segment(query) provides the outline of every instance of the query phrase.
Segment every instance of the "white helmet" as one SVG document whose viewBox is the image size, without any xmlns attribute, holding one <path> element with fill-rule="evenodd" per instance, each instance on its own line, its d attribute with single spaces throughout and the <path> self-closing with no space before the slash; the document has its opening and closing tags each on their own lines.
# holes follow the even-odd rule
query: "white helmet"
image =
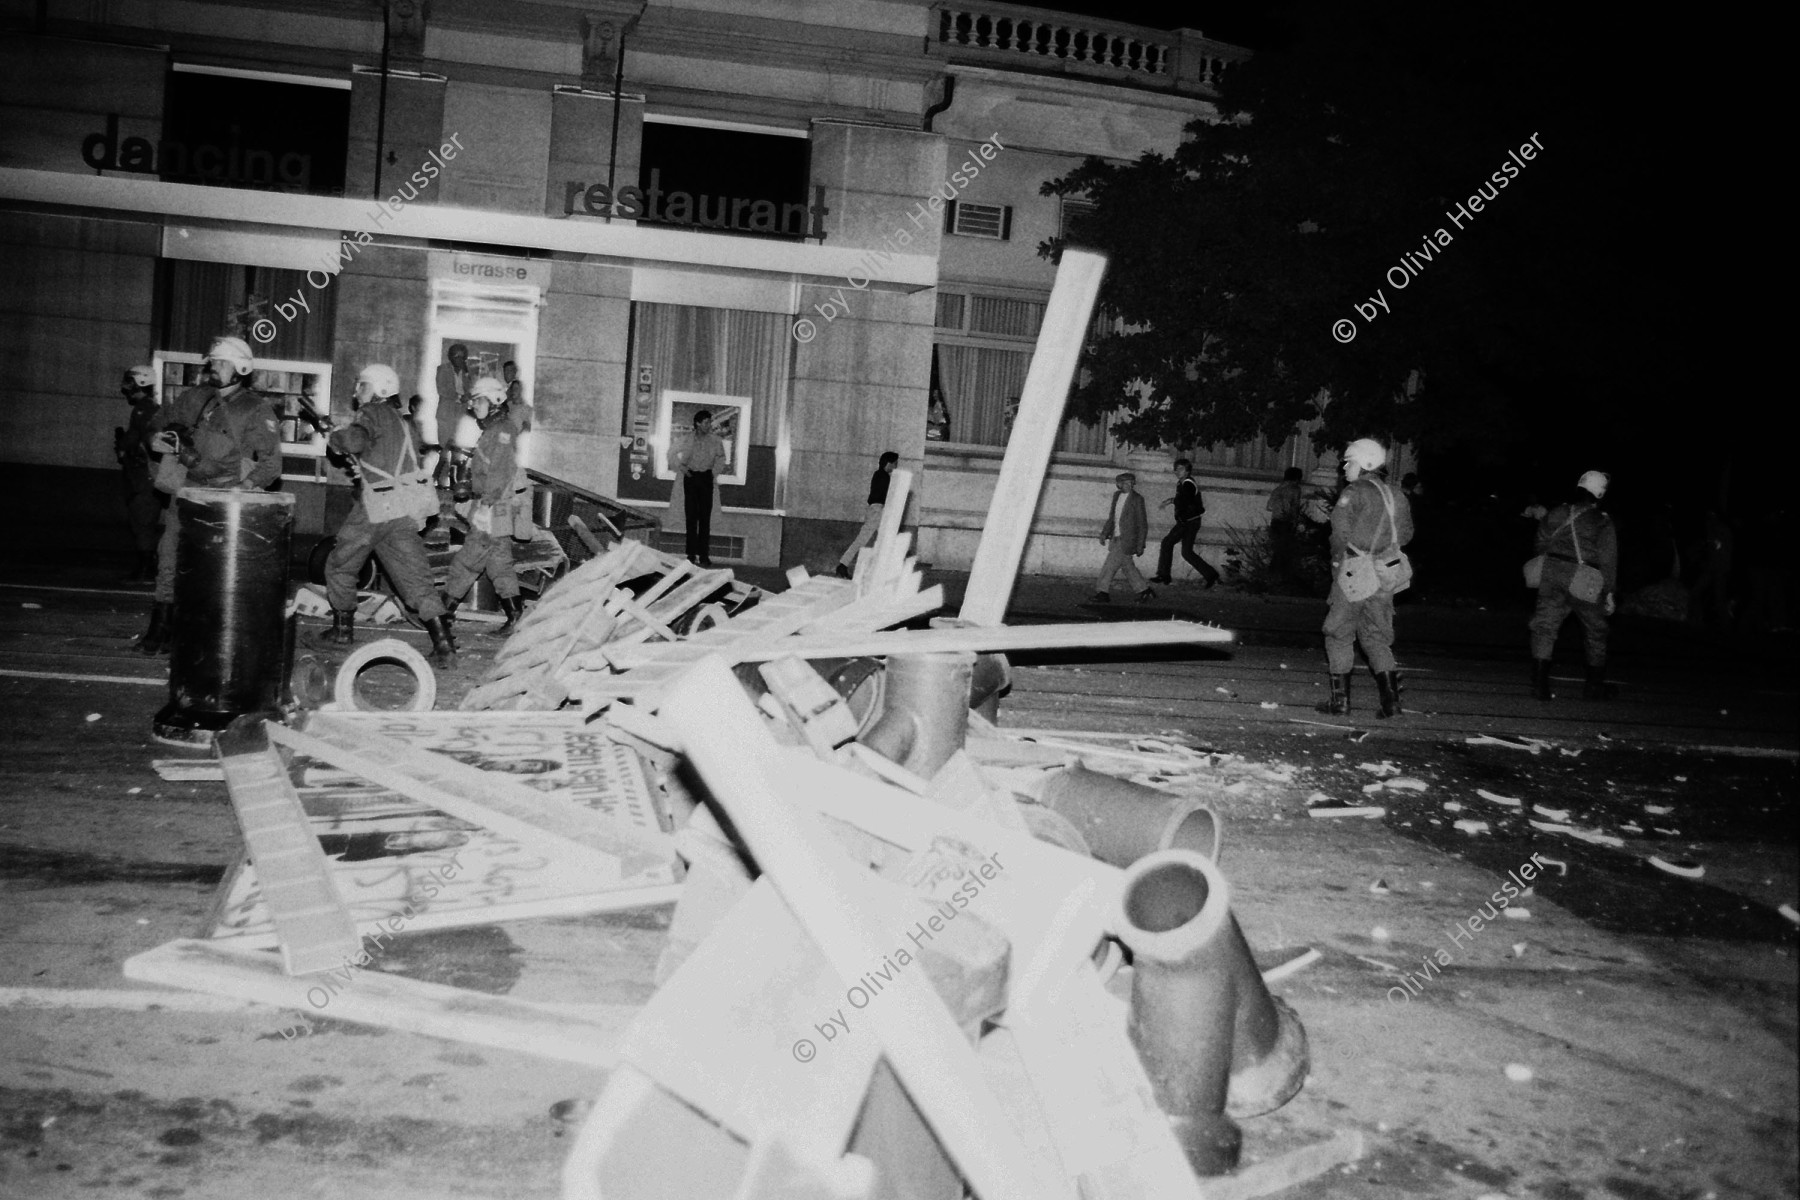
<svg viewBox="0 0 1800 1200">
<path fill-rule="evenodd" d="M 152 367 L 145 365 L 136 365 L 125 370 L 122 382 L 127 383 L 133 386 L 148 389 L 155 389 L 155 373 Z"/>
<path fill-rule="evenodd" d="M 383 364 L 369 364 L 363 369 L 358 378 L 358 384 L 368 383 L 373 396 L 384 399 L 399 394 L 400 382 L 396 371 L 390 366 Z"/>
<path fill-rule="evenodd" d="M 1362 438 L 1352 442 L 1344 449 L 1344 459 L 1346 463 L 1354 464 L 1361 471 L 1367 472 L 1381 468 L 1387 462 L 1387 452 L 1384 446 L 1374 439 Z"/>
<path fill-rule="evenodd" d="M 1592 494 L 1596 500 L 1603 498 L 1610 482 L 1609 475 L 1604 472 L 1591 470 L 1584 473 L 1578 481 L 1578 486 Z"/>
<path fill-rule="evenodd" d="M 254 369 L 254 363 L 251 351 L 247 343 L 240 338 L 232 337 L 223 337 L 214 341 L 205 358 L 224 360 L 232 364 L 240 375 L 250 374 Z"/>
<path fill-rule="evenodd" d="M 470 389 L 470 398 L 484 398 L 495 404 L 504 403 L 507 397 L 507 389 L 502 381 L 492 376 L 482 376 L 473 383 Z"/>
</svg>

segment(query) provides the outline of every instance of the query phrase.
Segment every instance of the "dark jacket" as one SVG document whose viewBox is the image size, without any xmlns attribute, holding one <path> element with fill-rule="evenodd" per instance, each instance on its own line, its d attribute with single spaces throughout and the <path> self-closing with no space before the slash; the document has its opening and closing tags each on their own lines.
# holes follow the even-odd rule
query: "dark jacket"
<svg viewBox="0 0 1800 1200">
<path fill-rule="evenodd" d="M 1113 499 L 1109 501 L 1109 514 L 1100 535 L 1101 539 L 1109 541 L 1115 537 L 1123 541 L 1128 552 L 1134 556 L 1141 553 L 1146 546 L 1148 525 L 1145 503 L 1141 494 L 1135 491 L 1122 495 L 1115 491 Z"/>
<path fill-rule="evenodd" d="M 873 505 L 885 505 L 889 486 L 890 472 L 878 467 L 871 480 L 867 503 Z"/>
<path fill-rule="evenodd" d="M 1174 518 L 1177 523 L 1199 520 L 1206 511 L 1201 492 L 1195 480 L 1190 477 L 1178 481 L 1174 501 Z"/>
<path fill-rule="evenodd" d="M 1545 576 L 1565 582 L 1573 577 L 1577 561 L 1602 571 L 1605 592 L 1613 592 L 1616 585 L 1618 554 L 1616 530 L 1609 516 L 1598 508 L 1597 503 L 1559 504 L 1540 521 L 1536 540 L 1537 552 L 1546 556 Z"/>
<path fill-rule="evenodd" d="M 1367 473 L 1345 487 L 1331 513 L 1330 549 L 1334 566 L 1341 563 L 1351 547 L 1366 553 L 1379 553 L 1405 546 L 1412 540 L 1414 532 L 1410 506 L 1403 492 L 1374 473 Z M 1389 520 L 1384 494 L 1394 504 L 1393 531 L 1389 530 Z"/>
<path fill-rule="evenodd" d="M 250 388 L 234 387 L 223 392 L 209 385 L 189 389 L 148 422 L 152 434 L 176 425 L 186 428 L 191 451 L 184 450 L 183 460 L 188 466 L 187 485 L 195 487 L 237 489 L 266 489 L 280 478 L 281 464 L 279 432 L 273 406 L 268 398 Z"/>
<path fill-rule="evenodd" d="M 514 479 L 518 471 L 518 436 L 531 428 L 529 408 L 522 405 L 509 405 L 503 414 L 492 417 L 483 429 L 471 458 L 471 487 L 477 499 L 491 506 L 510 499 Z"/>
</svg>

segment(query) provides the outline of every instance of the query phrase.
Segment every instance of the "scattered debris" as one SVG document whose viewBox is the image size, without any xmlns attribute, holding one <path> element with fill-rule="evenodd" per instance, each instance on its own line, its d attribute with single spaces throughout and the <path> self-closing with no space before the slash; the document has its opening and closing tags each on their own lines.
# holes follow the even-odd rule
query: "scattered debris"
<svg viewBox="0 0 1800 1200">
<path fill-rule="evenodd" d="M 1464 807 L 1460 802 L 1454 801 L 1445 801 L 1442 806 L 1445 811 L 1456 812 L 1462 811 Z"/>
<path fill-rule="evenodd" d="M 1385 808 L 1377 806 L 1318 806 L 1307 809 L 1309 816 L 1316 818 L 1379 818 L 1386 815 Z"/>
<path fill-rule="evenodd" d="M 1267 710 L 1274 710 L 1279 708 L 1278 703 L 1270 701 L 1265 701 L 1260 703 L 1259 708 Z"/>
<path fill-rule="evenodd" d="M 1513 1082 L 1522 1083 L 1531 1081 L 1534 1076 L 1532 1069 L 1526 1065 L 1514 1063 L 1506 1065 L 1505 1070 L 1506 1077 Z"/>
<path fill-rule="evenodd" d="M 1315 948 L 1308 948 L 1304 953 L 1268 969 L 1261 973 L 1265 985 L 1272 985 L 1288 978 L 1322 959 L 1321 953 Z"/>
<path fill-rule="evenodd" d="M 1480 797 L 1494 803 L 1509 807 L 1519 808 L 1523 805 L 1521 799 L 1503 796 L 1479 788 L 1475 791 Z"/>
<path fill-rule="evenodd" d="M 1646 803 L 1643 806 L 1645 812 L 1654 815 L 1665 815 L 1673 811 L 1673 806 L 1654 805 Z"/>
<path fill-rule="evenodd" d="M 1558 867 L 1561 875 L 1566 876 L 1568 872 L 1568 868 L 1566 863 L 1559 860 L 1546 857 L 1541 854 L 1535 854 L 1534 859 L 1543 864 Z"/>
<path fill-rule="evenodd" d="M 24 609 L 41 609 L 43 605 L 33 602 L 22 602 L 20 607 Z"/>
<path fill-rule="evenodd" d="M 1371 939 L 1380 942 L 1385 942 L 1391 940 L 1391 933 L 1383 926 L 1376 926 L 1371 929 L 1370 935 Z"/>
<path fill-rule="evenodd" d="M 1390 761 L 1385 760 L 1378 763 L 1372 762 L 1365 762 L 1358 765 L 1357 769 L 1373 774 L 1379 777 L 1396 776 L 1400 774 L 1401 769 Z"/>
<path fill-rule="evenodd" d="M 85 720 L 86 722 L 91 723 L 96 722 L 102 719 L 102 714 L 95 712 L 86 715 Z"/>
<path fill-rule="evenodd" d="M 1790 921 L 1800 925 L 1800 910 L 1797 910 L 1793 905 L 1784 903 L 1778 907 L 1777 911 L 1784 917 Z"/>
<path fill-rule="evenodd" d="M 1529 909 L 1518 907 L 1509 907 L 1502 910 L 1503 915 L 1506 919 L 1517 920 L 1527 920 L 1531 919 L 1531 913 Z"/>
<path fill-rule="evenodd" d="M 1384 780 L 1384 786 L 1390 789 L 1419 792 L 1428 791 L 1428 785 L 1423 781 L 1416 778 L 1403 776 Z"/>
<path fill-rule="evenodd" d="M 1523 942 L 1513 943 L 1511 948 L 1513 956 L 1516 958 L 1523 957 L 1527 947 L 1527 943 Z"/>
<path fill-rule="evenodd" d="M 1669 874 L 1688 879 L 1701 879 L 1705 873 L 1704 865 L 1692 860 L 1666 860 L 1659 856 L 1651 855 L 1647 859 L 1650 865 Z"/>
<path fill-rule="evenodd" d="M 1553 809 L 1541 805 L 1533 804 L 1532 810 L 1551 821 L 1565 823 L 1571 819 L 1571 810 Z"/>
<path fill-rule="evenodd" d="M 1390 894 L 1391 889 L 1387 882 L 1383 879 L 1378 879 L 1371 883 L 1369 890 L 1372 893 L 1382 895 Z"/>
<path fill-rule="evenodd" d="M 1477 835 L 1491 831 L 1489 823 L 1481 820 L 1467 819 L 1459 819 L 1454 824 L 1455 829 L 1471 835 Z"/>
<path fill-rule="evenodd" d="M 1472 745 L 1491 745 L 1526 751 L 1535 755 L 1555 744 L 1546 740 L 1516 735 L 1497 735 L 1483 734 L 1473 737 L 1464 738 L 1465 744 Z"/>
</svg>

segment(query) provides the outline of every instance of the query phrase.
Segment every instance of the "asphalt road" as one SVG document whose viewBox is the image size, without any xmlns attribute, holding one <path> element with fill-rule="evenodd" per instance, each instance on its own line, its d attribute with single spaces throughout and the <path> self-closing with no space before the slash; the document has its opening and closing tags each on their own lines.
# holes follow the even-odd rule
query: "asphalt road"
<svg viewBox="0 0 1800 1200">
<path fill-rule="evenodd" d="M 1408 714 L 1379 722 L 1364 673 L 1350 718 L 1321 716 L 1320 604 L 1165 589 L 1154 608 L 1087 608 L 1081 581 L 1022 580 L 1012 621 L 1192 616 L 1239 631 L 1230 651 L 1177 658 L 1018 656 L 1003 726 L 1174 735 L 1220 753 L 1210 799 L 1226 820 L 1225 866 L 1251 943 L 1278 958 L 1310 945 L 1325 955 L 1284 992 L 1306 1020 L 1314 1048 L 1314 1078 L 1287 1110 L 1245 1125 L 1253 1158 L 1354 1126 L 1371 1138 L 1372 1155 L 1353 1171 L 1286 1193 L 1295 1196 L 1784 1196 L 1796 1190 L 1796 926 L 1778 910 L 1800 896 L 1794 829 L 1797 705 L 1791 644 L 1742 645 L 1649 626 L 1620 628 L 1613 702 L 1530 701 L 1523 682 L 1523 611 L 1407 607 L 1399 621 Z M 551 1100 L 594 1094 L 597 1074 L 323 1019 L 294 1039 L 292 1014 L 35 1010 L 0 1007 L 0 1195 L 89 1195 L 99 1186 L 137 1195 L 553 1196 L 566 1140 L 546 1114 Z M 148 591 L 112 586 L 101 570 L 66 569 L 50 579 L 0 571 L 0 895 L 0 988 L 120 988 L 122 958 L 196 930 L 223 869 L 241 847 L 222 784 L 165 783 L 151 771 L 150 716 L 165 698 L 164 663 L 132 652 Z M 654 956 L 666 909 L 623 918 L 570 920 L 408 938 L 385 968 L 497 992 L 552 978 L 592 999 L 594 955 Z M 1448 945 L 1456 964 L 1402 1005 L 1390 992 L 1507 873 L 1535 853 L 1560 865 L 1538 882 L 1530 920 Z M 470 651 L 439 694 L 473 680 L 498 641 L 464 634 Z M 600 983 L 610 1000 L 641 1001 L 649 983 L 624 970 Z M 1376 819 L 1314 819 L 1309 804 L 1378 805 Z M 1666 872 L 1652 858 L 1704 866 L 1700 880 Z M 1537 1079 L 1511 1084 L 1501 1068 L 1525 1063 Z"/>
</svg>

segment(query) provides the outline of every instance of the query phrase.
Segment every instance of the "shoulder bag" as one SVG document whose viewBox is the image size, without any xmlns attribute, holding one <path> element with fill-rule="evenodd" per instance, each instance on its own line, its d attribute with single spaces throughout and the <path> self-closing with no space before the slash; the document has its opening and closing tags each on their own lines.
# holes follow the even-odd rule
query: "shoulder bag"
<svg viewBox="0 0 1800 1200">
<path fill-rule="evenodd" d="M 359 466 L 363 476 L 363 503 L 366 516 L 373 525 L 408 517 L 419 529 L 439 511 L 439 497 L 428 472 L 420 469 L 410 430 L 403 422 L 404 449 L 397 472 L 392 474 L 359 459 Z M 413 464 L 409 469 L 403 465 L 409 461 Z"/>
<path fill-rule="evenodd" d="M 1390 550 L 1378 552 L 1361 550 L 1353 545 L 1346 546 L 1350 552 L 1340 565 L 1337 574 L 1337 582 L 1346 599 L 1353 603 L 1365 600 L 1381 591 L 1392 595 L 1409 587 L 1412 576 L 1410 560 L 1399 547 L 1394 504 L 1390 492 L 1380 483 L 1370 480 L 1380 493 L 1385 507 L 1390 533 Z"/>
</svg>

